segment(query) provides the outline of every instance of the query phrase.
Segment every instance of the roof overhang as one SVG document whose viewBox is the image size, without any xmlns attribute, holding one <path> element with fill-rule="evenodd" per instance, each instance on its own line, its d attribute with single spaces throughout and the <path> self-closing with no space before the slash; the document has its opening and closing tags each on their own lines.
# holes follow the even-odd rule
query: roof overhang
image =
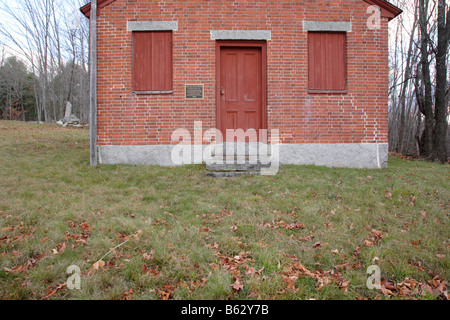
<svg viewBox="0 0 450 320">
<path fill-rule="evenodd" d="M 371 5 L 375 5 L 381 8 L 381 16 L 389 19 L 390 20 L 394 19 L 396 17 L 402 13 L 403 11 L 399 8 L 385 0 L 363 0 Z"/>
<path fill-rule="evenodd" d="M 116 0 L 98 0 L 97 3 L 97 17 L 100 13 L 100 9 L 111 3 L 115 1 Z M 91 7 L 91 3 L 90 2 L 80 8 L 80 11 L 88 18 L 90 18 Z"/>
</svg>

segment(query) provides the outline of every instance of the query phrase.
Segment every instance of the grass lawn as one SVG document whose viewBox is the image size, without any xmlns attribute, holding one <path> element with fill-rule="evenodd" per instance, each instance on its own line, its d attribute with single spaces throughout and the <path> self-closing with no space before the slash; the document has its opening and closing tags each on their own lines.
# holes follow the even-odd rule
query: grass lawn
<svg viewBox="0 0 450 320">
<path fill-rule="evenodd" d="M 449 258 L 450 166 L 390 157 L 389 168 L 380 170 L 339 169 L 310 166 L 282 166 L 277 176 L 247 176 L 236 178 L 205 178 L 205 169 L 202 165 L 171 168 L 148 166 L 102 165 L 95 167 L 89 166 L 89 138 L 87 130 L 60 127 L 49 125 L 0 121 L 0 299 L 388 299 L 445 299 L 449 274 Z M 367 268 L 377 264 L 381 273 L 380 289 L 369 290 Z M 81 273 L 80 289 L 69 289 L 67 267 L 77 265 Z"/>
</svg>

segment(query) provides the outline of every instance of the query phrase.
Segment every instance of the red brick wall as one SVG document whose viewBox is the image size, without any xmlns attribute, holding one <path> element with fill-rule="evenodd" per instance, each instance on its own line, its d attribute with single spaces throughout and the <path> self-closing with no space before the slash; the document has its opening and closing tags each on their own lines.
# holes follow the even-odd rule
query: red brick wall
<svg viewBox="0 0 450 320">
<path fill-rule="evenodd" d="M 192 130 L 194 121 L 203 121 L 203 130 L 216 126 L 215 77 L 215 42 L 210 37 L 210 30 L 270 30 L 272 39 L 267 42 L 267 104 L 268 128 L 279 129 L 283 143 L 387 143 L 388 139 L 388 21 L 383 17 L 380 30 L 369 30 L 366 25 L 369 16 L 366 12 L 368 4 L 361 0 L 306 0 L 302 1 L 186 0 L 159 1 L 141 0 L 117 0 L 101 9 L 98 21 L 98 145 L 139 145 L 170 144 L 171 132 L 178 127 Z M 174 93 L 169 95 L 132 95 L 132 33 L 127 31 L 127 21 L 178 21 L 178 31 L 173 32 L 173 83 Z M 352 31 L 347 36 L 348 94 L 307 94 L 307 32 L 303 31 L 303 20 L 322 21 L 352 21 Z M 204 83 L 205 100 L 184 100 L 184 84 Z"/>
</svg>

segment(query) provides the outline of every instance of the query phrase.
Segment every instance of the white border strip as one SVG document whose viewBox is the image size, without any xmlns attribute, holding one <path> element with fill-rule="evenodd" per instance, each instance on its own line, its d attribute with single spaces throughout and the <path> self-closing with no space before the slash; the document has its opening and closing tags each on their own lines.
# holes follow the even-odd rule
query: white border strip
<svg viewBox="0 0 450 320">
<path fill-rule="evenodd" d="M 271 40 L 271 31 L 267 30 L 211 30 L 211 40 Z"/>
<path fill-rule="evenodd" d="M 352 26 L 351 22 L 340 22 L 308 21 L 303 21 L 303 30 L 306 31 L 313 31 L 346 32 L 351 32 L 352 30 Z"/>
</svg>

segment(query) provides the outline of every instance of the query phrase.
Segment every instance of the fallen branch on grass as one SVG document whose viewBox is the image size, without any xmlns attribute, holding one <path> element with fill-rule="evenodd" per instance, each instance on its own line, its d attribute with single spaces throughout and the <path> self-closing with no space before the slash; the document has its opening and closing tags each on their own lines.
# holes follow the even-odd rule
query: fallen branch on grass
<svg viewBox="0 0 450 320">
<path fill-rule="evenodd" d="M 94 268 L 99 269 L 98 268 L 98 267 L 105 257 L 116 249 L 123 245 L 130 240 L 128 238 L 127 240 L 116 246 L 110 250 L 95 263 L 94 264 Z M 97 268 L 96 267 L 97 265 Z"/>
</svg>

